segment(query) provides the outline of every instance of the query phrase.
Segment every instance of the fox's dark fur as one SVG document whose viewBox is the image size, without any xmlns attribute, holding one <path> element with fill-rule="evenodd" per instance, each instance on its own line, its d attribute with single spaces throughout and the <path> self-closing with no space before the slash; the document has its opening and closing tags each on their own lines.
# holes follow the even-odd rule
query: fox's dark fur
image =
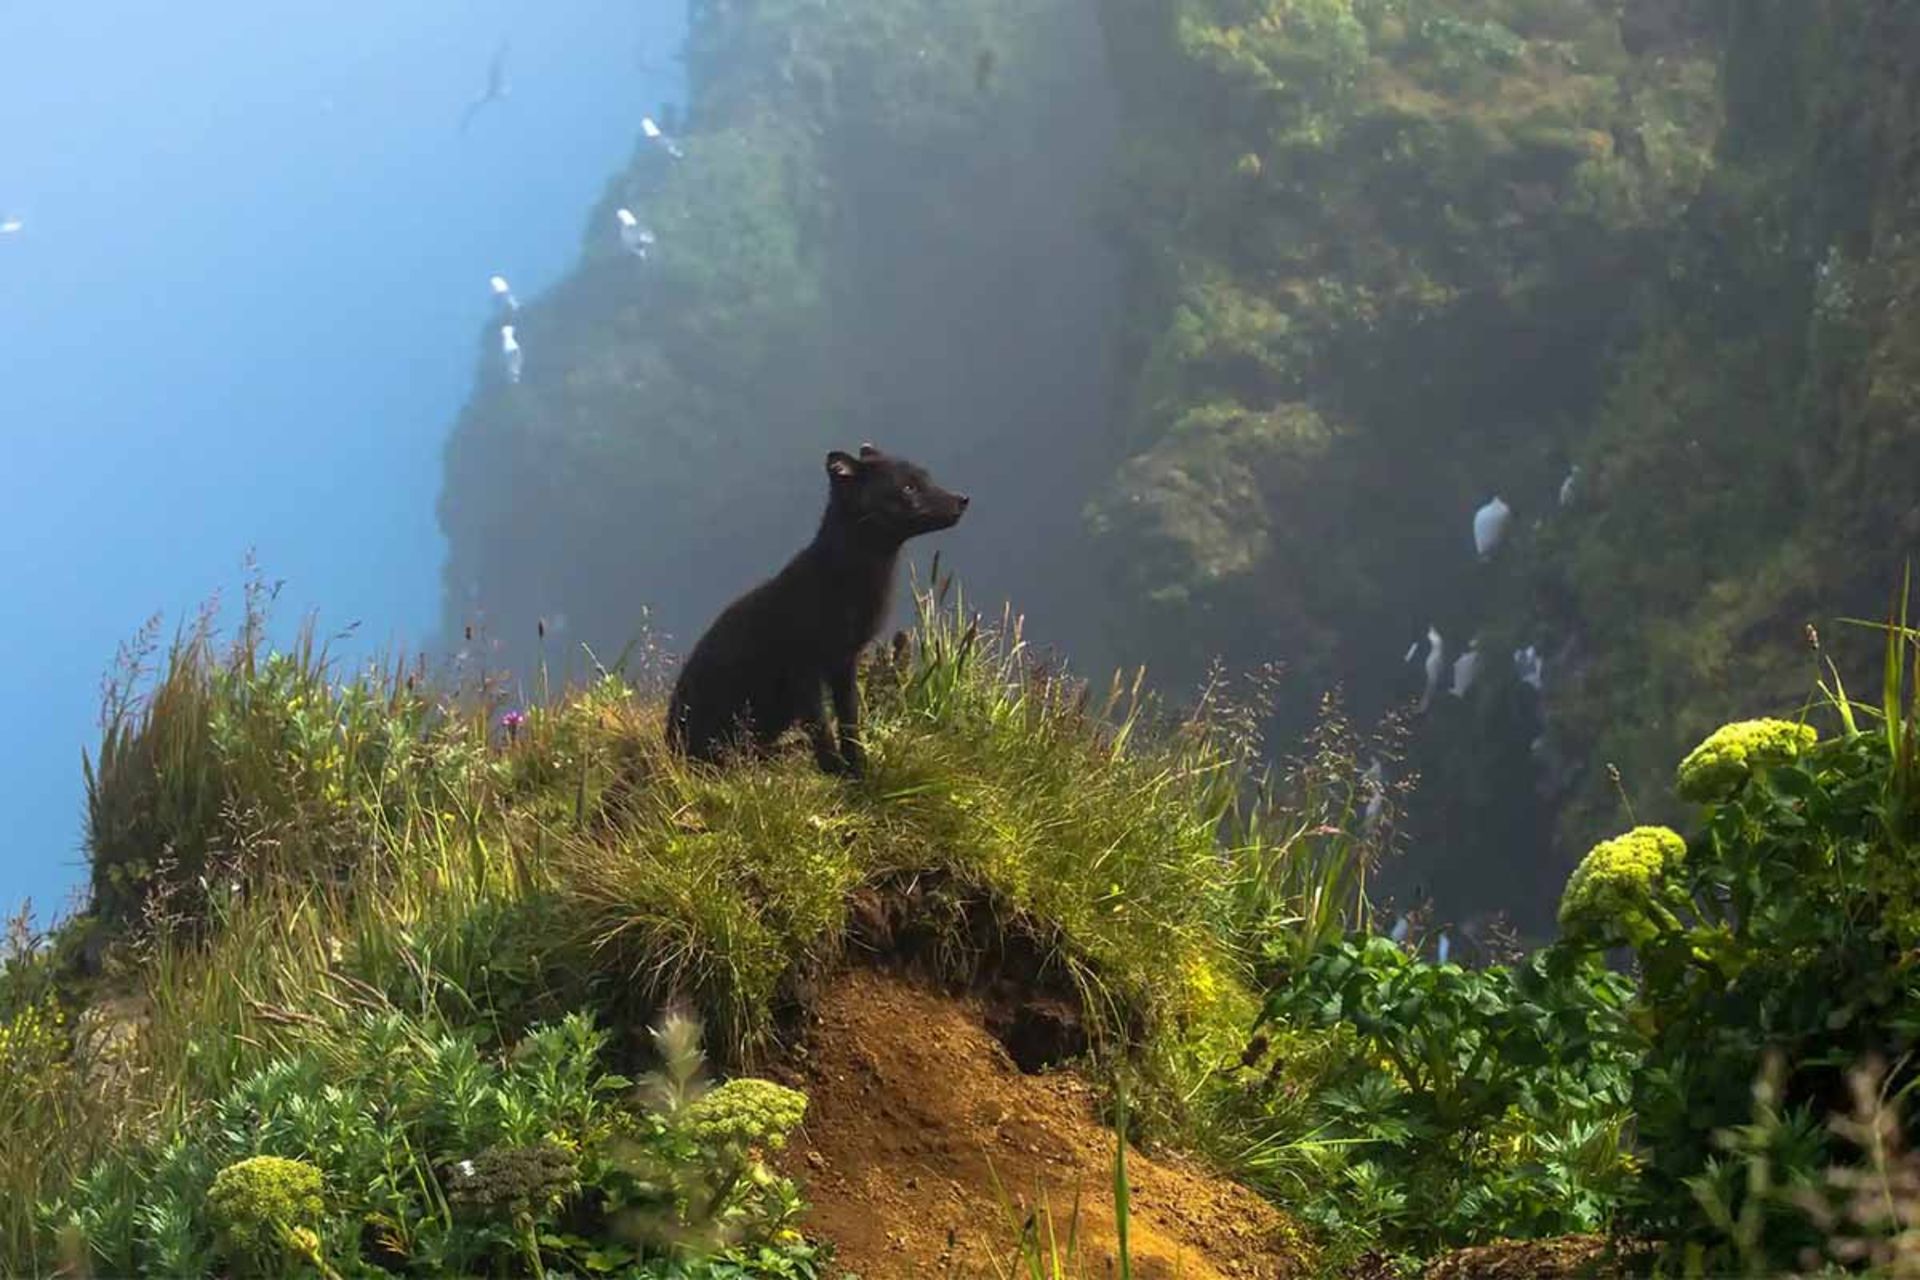
<svg viewBox="0 0 1920 1280">
<path fill-rule="evenodd" d="M 763 752 L 796 723 L 807 729 L 819 767 L 829 772 L 859 772 L 864 768 L 856 677 L 859 654 L 877 635 L 889 612 L 900 549 L 909 538 L 951 527 L 959 520 L 970 499 L 936 486 L 923 468 L 863 444 L 857 457 L 838 451 L 828 454 L 829 502 L 815 538 L 774 577 L 741 597 L 720 614 L 690 652 L 674 688 L 668 710 L 667 735 L 670 745 L 692 758 L 713 763 L 737 748 Z M 837 747 L 825 715 L 823 686 L 831 695 L 838 731 Z"/>
</svg>

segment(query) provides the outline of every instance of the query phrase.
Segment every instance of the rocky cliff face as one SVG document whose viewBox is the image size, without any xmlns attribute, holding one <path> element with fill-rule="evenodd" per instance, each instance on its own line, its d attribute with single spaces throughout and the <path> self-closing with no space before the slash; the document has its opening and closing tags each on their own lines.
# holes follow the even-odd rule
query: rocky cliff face
<svg viewBox="0 0 1920 1280">
<path fill-rule="evenodd" d="M 1094 224 L 1110 163 L 1116 115 L 1093 6 L 1076 1 L 757 0 L 694 7 L 688 53 L 691 94 L 678 159 L 646 140 L 590 217 L 579 270 L 522 314 L 525 380 L 507 386 L 490 362 L 450 444 L 441 516 L 450 541 L 445 622 L 456 633 L 478 612 L 515 660 L 529 657 L 536 616 L 566 615 L 567 637 L 617 652 L 647 608 L 683 648 L 726 599 L 773 570 L 810 535 L 825 496 L 824 453 L 869 440 L 924 462 L 989 516 L 939 540 L 978 598 L 1021 600 L 1052 637 L 1091 644 L 1095 630 L 1082 624 L 1080 508 L 1107 468 L 1108 324 L 1118 310 L 1119 261 Z M 627 206 L 658 238 L 644 263 L 621 248 L 614 211 Z"/>
<path fill-rule="evenodd" d="M 1920 518 L 1910 497 L 1920 350 L 1913 327 L 1916 15 L 1895 0 L 965 0 L 719 0 L 694 7 L 684 160 L 644 144 L 592 216 L 579 272 L 524 315 L 525 381 L 504 386 L 491 364 L 450 445 L 445 495 L 450 627 L 482 610 L 498 633 L 530 642 L 534 615 L 568 614 L 576 637 L 616 651 L 647 603 L 683 644 L 725 598 L 776 563 L 810 531 L 824 450 L 867 439 L 917 455 L 976 498 L 975 516 L 944 545 L 977 601 L 1011 598 L 1085 667 L 1140 660 L 1180 690 L 1211 660 L 1288 663 L 1283 723 L 1298 725 L 1333 684 L 1362 718 L 1410 705 L 1422 681 L 1402 654 L 1433 623 L 1456 655 L 1477 636 L 1481 675 L 1467 699 L 1438 698 L 1395 771 L 1420 773 L 1400 887 L 1423 880 L 1455 914 L 1489 902 L 1541 923 L 1568 864 L 1622 816 L 1608 761 L 1643 818 L 1661 807 L 1666 764 L 1733 710 L 1796 706 L 1812 675 L 1800 631 L 1846 611 L 1878 615 Z M 1484 564 L 1474 556 L 1471 513 L 1497 493 L 1515 512 L 1504 545 Z M 622 253 L 612 219 L 630 205 L 660 236 L 648 263 Z M 1519 682 L 1507 657 L 1528 644 L 1545 656 L 1542 698 Z"/>
<path fill-rule="evenodd" d="M 1130 454 L 1089 513 L 1129 629 L 1189 669 L 1217 651 L 1239 665 L 1275 656 L 1290 664 L 1296 721 L 1334 683 L 1366 718 L 1417 696 L 1423 677 L 1402 655 L 1433 624 L 1447 641 L 1447 667 L 1477 636 L 1482 660 L 1468 699 L 1440 697 L 1412 729 L 1408 770 L 1424 779 L 1407 829 L 1417 854 L 1399 884 L 1425 879 L 1444 904 L 1545 902 L 1565 871 L 1541 859 L 1549 814 L 1536 787 L 1534 695 L 1515 681 L 1508 655 L 1529 643 L 1547 655 L 1548 707 L 1581 633 L 1538 579 L 1553 546 L 1590 506 L 1557 502 L 1566 472 L 1581 457 L 1616 354 L 1639 339 L 1640 298 L 1665 277 L 1668 239 L 1709 172 L 1720 111 L 1708 21 L 1670 4 L 1650 23 L 1585 0 L 1247 4 L 1224 0 L 1129 0 L 1109 6 L 1116 61 L 1138 128 L 1127 156 L 1126 241 L 1137 270 L 1128 312 Z M 1515 512 L 1506 540 L 1486 564 L 1476 558 L 1471 515 L 1498 494 Z"/>
</svg>

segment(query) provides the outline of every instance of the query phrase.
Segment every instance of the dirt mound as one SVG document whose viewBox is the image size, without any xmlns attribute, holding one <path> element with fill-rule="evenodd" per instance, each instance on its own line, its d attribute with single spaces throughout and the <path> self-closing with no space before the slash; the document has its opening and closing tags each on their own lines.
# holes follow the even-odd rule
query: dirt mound
<svg viewBox="0 0 1920 1280">
<path fill-rule="evenodd" d="M 1089 1277 L 1117 1274 L 1111 1178 L 1113 1135 L 1095 1119 L 1090 1087 L 1069 1072 L 1024 1075 L 985 1025 L 988 1010 L 979 999 L 944 996 L 901 977 L 855 968 L 842 974 L 820 994 L 802 1051 L 796 1054 L 788 1081 L 810 1094 L 807 1122 L 782 1162 L 807 1185 L 810 1232 L 838 1246 L 838 1264 L 868 1280 L 981 1277 L 1011 1258 L 1016 1241 L 993 1181 L 1024 1208 L 1045 1202 L 1063 1234 L 1079 1191 L 1081 1251 Z M 1254 1193 L 1180 1160 L 1129 1153 L 1134 1273 L 1143 1280 L 1276 1280 L 1306 1273 L 1307 1246 L 1296 1226 Z"/>
</svg>

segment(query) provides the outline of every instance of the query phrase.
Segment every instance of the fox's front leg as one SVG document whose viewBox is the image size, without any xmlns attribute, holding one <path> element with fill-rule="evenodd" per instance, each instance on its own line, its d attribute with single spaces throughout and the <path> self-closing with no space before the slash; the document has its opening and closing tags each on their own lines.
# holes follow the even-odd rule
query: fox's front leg
<svg viewBox="0 0 1920 1280">
<path fill-rule="evenodd" d="M 840 774 L 849 772 L 849 766 L 836 747 L 833 735 L 826 721 L 826 712 L 821 691 L 816 684 L 806 699 L 801 716 L 802 723 L 811 742 L 818 767 L 825 773 Z"/>
<path fill-rule="evenodd" d="M 857 656 L 830 672 L 828 681 L 838 725 L 839 751 L 849 772 L 857 776 L 864 773 L 866 764 L 864 747 L 860 734 L 860 705 L 857 678 Z"/>
</svg>

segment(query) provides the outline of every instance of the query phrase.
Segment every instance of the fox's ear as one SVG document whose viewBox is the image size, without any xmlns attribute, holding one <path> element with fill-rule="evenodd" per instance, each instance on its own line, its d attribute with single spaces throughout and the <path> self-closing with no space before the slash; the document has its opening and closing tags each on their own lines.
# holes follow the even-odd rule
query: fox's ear
<svg viewBox="0 0 1920 1280">
<path fill-rule="evenodd" d="M 859 456 L 862 460 L 866 460 L 881 457 L 881 452 L 873 444 L 863 442 L 859 447 Z"/>
<path fill-rule="evenodd" d="M 838 480 L 847 480 L 856 476 L 860 468 L 859 460 L 844 452 L 835 450 L 827 455 L 826 468 L 831 479 Z"/>
</svg>

